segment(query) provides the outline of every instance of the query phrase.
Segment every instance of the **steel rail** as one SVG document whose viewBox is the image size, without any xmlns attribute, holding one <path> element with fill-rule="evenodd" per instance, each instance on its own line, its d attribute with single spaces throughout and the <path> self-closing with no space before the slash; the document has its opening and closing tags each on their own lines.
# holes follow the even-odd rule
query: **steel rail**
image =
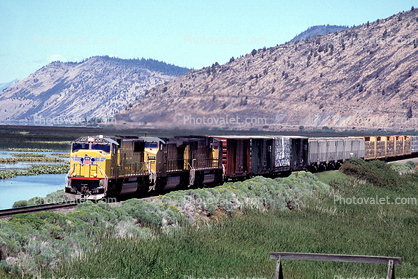
<svg viewBox="0 0 418 279">
<path fill-rule="evenodd" d="M 31 206 L 20 207 L 0 210 L 0 217 L 9 217 L 17 214 L 30 213 L 42 211 L 48 211 L 50 210 L 63 208 L 74 207 L 78 205 L 79 203 L 72 201 L 74 202 L 60 203 L 55 203 L 43 204 Z"/>
</svg>

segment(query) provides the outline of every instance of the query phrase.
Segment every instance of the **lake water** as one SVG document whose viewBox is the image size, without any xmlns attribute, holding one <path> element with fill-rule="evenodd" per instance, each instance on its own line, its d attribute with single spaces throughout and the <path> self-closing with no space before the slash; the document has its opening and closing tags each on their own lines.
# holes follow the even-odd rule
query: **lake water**
<svg viewBox="0 0 418 279">
<path fill-rule="evenodd" d="M 56 163 L 52 162 L 16 162 L 18 163 L 8 164 L 0 164 L 0 171 L 5 170 L 25 170 L 29 168 L 34 165 L 57 165 L 65 163 L 63 162 Z M 58 153 L 56 152 L 22 152 L 14 151 L 0 150 L 0 158 L 13 158 L 12 153 L 31 153 L 44 154 L 48 157 L 55 158 L 61 158 L 50 154 L 53 153 Z M 69 162 L 69 158 L 62 158 L 65 162 Z"/>
<path fill-rule="evenodd" d="M 65 180 L 66 174 L 41 174 L 43 175 L 27 176 L 19 176 L 9 179 L 0 179 L 0 209 L 4 209 L 11 208 L 14 202 L 21 200 L 27 200 L 32 198 L 36 196 L 40 197 L 44 197 L 48 194 L 64 188 L 65 186 Z"/>
</svg>

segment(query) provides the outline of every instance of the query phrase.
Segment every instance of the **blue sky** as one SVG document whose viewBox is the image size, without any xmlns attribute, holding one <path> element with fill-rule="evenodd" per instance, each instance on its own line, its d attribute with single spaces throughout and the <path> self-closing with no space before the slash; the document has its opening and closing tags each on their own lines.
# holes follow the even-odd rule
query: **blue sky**
<svg viewBox="0 0 418 279">
<path fill-rule="evenodd" d="M 352 26 L 388 17 L 403 10 L 407 11 L 413 6 L 418 7 L 417 1 L 405 0 L 383 0 L 375 1 L 353 0 L 318 1 L 312 0 L 286 1 L 227 1 L 206 0 L 164 1 L 155 0 L 141 1 L 48 1 L 0 0 L 0 83 L 24 78 L 43 66 L 54 60 L 67 61 L 80 61 L 91 56 L 102 55 L 116 56 L 122 58 L 152 58 L 173 64 L 197 69 L 210 65 L 215 62 L 222 64 L 227 62 L 232 56 L 237 57 L 262 47 L 269 47 L 284 43 L 311 26 L 324 24 Z"/>
</svg>

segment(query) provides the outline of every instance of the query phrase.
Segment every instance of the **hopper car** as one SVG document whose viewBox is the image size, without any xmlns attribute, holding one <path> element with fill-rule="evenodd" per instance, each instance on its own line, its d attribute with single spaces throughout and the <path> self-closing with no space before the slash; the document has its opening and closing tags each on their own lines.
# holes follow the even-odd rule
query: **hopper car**
<svg viewBox="0 0 418 279">
<path fill-rule="evenodd" d="M 228 180 L 242 180 L 256 175 L 275 176 L 299 170 L 311 170 L 316 171 L 339 167 L 346 160 L 353 157 L 367 160 L 395 158 L 418 155 L 418 136 L 400 136 L 334 137 L 267 136 L 190 136 L 167 138 L 127 136 L 116 136 L 108 137 L 99 135 L 78 138 L 71 143 L 70 171 L 67 176 L 65 192 L 69 198 L 98 200 L 107 197 L 132 196 L 139 195 L 152 191 L 162 191 L 219 185 Z"/>
</svg>

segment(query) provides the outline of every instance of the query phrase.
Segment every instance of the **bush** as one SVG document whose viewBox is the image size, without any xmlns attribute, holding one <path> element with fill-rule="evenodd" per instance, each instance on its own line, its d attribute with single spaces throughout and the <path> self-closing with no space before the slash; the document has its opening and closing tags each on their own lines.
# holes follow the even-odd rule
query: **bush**
<svg viewBox="0 0 418 279">
<path fill-rule="evenodd" d="M 413 161 L 409 161 L 405 163 L 405 167 L 406 165 L 410 170 L 414 170 L 415 166 L 415 163 Z"/>
<path fill-rule="evenodd" d="M 28 206 L 28 201 L 26 200 L 21 200 L 14 202 L 14 203 L 12 207 L 14 208 Z"/>
<path fill-rule="evenodd" d="M 351 158 L 343 164 L 340 169 L 344 174 L 354 176 L 360 179 L 364 179 L 370 183 L 376 186 L 380 187 L 393 188 L 397 188 L 401 186 L 402 180 L 398 172 L 397 172 L 384 162 L 379 160 L 376 160 L 368 162 L 358 158 Z"/>
</svg>

